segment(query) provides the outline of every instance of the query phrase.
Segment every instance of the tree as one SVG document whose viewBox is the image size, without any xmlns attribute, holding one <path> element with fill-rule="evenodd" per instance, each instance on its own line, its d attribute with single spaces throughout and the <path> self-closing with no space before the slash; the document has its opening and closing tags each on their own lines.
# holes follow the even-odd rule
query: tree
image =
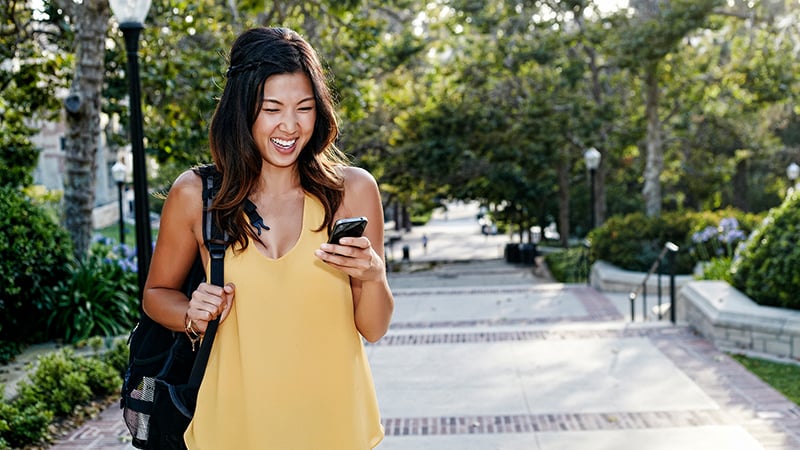
<svg viewBox="0 0 800 450">
<path fill-rule="evenodd" d="M 64 101 L 67 125 L 64 148 L 66 153 L 63 221 L 73 240 L 75 255 L 80 258 L 88 252 L 92 234 L 92 212 L 95 202 L 95 186 L 96 156 L 100 146 L 100 117 L 102 106 L 102 88 L 105 70 L 104 65 L 105 40 L 110 12 L 107 0 L 86 0 L 81 3 L 76 3 L 69 0 L 56 0 L 56 4 L 64 13 L 65 19 L 70 21 L 75 31 L 75 65 L 68 96 Z"/>
<path fill-rule="evenodd" d="M 33 13 L 26 3 L 8 0 L 0 8 L 0 56 L 0 92 L 0 159 L 3 169 L 0 173 L 0 185 L 18 188 L 28 186 L 32 181 L 31 173 L 37 162 L 39 153 L 30 140 L 35 131 L 33 125 L 36 120 L 53 118 L 52 111 L 58 108 L 55 91 L 64 84 L 60 77 L 63 73 L 61 67 L 67 60 L 58 52 L 53 50 L 42 34 L 53 30 L 43 26 L 33 17 Z"/>
<path fill-rule="evenodd" d="M 642 79 L 646 121 L 647 125 L 646 152 L 643 193 L 646 213 L 650 216 L 660 216 L 662 204 L 661 177 L 664 167 L 662 116 L 661 105 L 660 69 L 664 59 L 677 49 L 679 43 L 689 34 L 708 25 L 708 17 L 714 9 L 722 4 L 721 0 L 635 0 L 630 3 L 637 12 L 637 16 L 618 31 L 619 43 L 615 53 L 619 64 L 635 72 Z"/>
</svg>

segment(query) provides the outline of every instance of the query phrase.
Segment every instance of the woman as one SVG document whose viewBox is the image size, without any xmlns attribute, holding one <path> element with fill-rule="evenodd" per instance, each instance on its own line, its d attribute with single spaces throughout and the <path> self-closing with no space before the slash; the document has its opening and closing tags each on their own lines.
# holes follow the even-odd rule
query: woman
<svg viewBox="0 0 800 450">
<path fill-rule="evenodd" d="M 209 321 L 220 316 L 220 324 L 200 391 L 195 415 L 184 437 L 189 449 L 366 449 L 375 447 L 383 437 L 372 378 L 361 339 L 375 342 L 388 330 L 394 303 L 386 278 L 383 243 L 383 213 L 378 185 L 368 172 L 348 165 L 333 143 L 339 133 L 331 98 L 318 57 L 312 47 L 295 32 L 280 28 L 259 28 L 242 32 L 231 49 L 228 79 L 210 126 L 210 148 L 214 163 L 223 176 L 214 205 L 221 228 L 227 232 L 232 243 L 225 256 L 225 287 L 201 284 L 188 300 L 179 290 L 199 250 L 208 269 L 209 262 L 202 235 L 202 189 L 200 178 L 190 170 L 178 177 L 167 198 L 143 300 L 146 314 L 169 329 L 203 334 Z M 367 216 L 369 223 L 362 237 L 343 238 L 338 245 L 326 244 L 333 221 L 350 216 Z M 255 204 L 266 228 L 253 228 L 242 209 L 246 198 Z"/>
</svg>

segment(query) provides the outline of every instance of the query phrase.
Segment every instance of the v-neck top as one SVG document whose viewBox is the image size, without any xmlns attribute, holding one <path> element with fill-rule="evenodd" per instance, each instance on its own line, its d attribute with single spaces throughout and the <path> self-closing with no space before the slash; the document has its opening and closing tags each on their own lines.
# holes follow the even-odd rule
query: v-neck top
<svg viewBox="0 0 800 450">
<path fill-rule="evenodd" d="M 235 297 L 230 314 L 219 327 L 199 393 L 195 415 L 184 437 L 189 449 L 328 450 L 354 450 L 374 448 L 384 436 L 373 381 L 361 336 L 355 327 L 352 294 L 348 276 L 319 260 L 313 253 L 327 238 L 327 231 L 314 232 L 324 219 L 324 208 L 317 198 L 306 194 L 304 203 L 302 232 L 295 246 L 277 260 L 266 257 L 251 242 L 245 250 L 238 253 L 229 248 L 225 257 L 225 282 L 235 283 Z"/>
</svg>

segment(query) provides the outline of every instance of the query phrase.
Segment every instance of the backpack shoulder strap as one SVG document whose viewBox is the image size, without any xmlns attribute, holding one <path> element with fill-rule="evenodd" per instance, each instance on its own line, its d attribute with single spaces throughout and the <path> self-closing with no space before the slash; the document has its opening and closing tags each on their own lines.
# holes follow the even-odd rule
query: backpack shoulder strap
<svg viewBox="0 0 800 450">
<path fill-rule="evenodd" d="M 224 257 L 227 244 L 227 233 L 221 231 L 213 218 L 212 203 L 218 189 L 220 178 L 220 174 L 212 164 L 196 167 L 193 171 L 200 176 L 202 180 L 203 220 L 203 238 L 210 255 L 210 283 L 219 286 L 224 285 Z M 209 322 L 193 365 L 188 384 L 194 387 L 199 387 L 201 383 L 219 323 L 219 318 Z"/>
<path fill-rule="evenodd" d="M 221 175 L 212 164 L 196 167 L 194 171 L 202 178 L 203 191 L 202 195 L 203 203 L 203 232 L 204 242 L 210 254 L 210 283 L 222 287 L 224 283 L 224 258 L 229 238 L 228 234 L 220 229 L 213 217 L 212 205 L 214 197 L 218 191 L 221 180 Z M 200 347 L 189 380 L 189 384 L 197 387 L 201 383 L 212 345 L 219 323 L 219 318 L 209 322 Z M 245 211 L 252 225 L 260 235 L 262 229 L 269 230 L 258 213 L 255 205 L 249 200 L 245 201 Z"/>
<path fill-rule="evenodd" d="M 202 193 L 203 205 L 203 236 L 205 245 L 209 251 L 211 262 L 211 268 L 210 283 L 221 287 L 224 283 L 224 269 L 223 264 L 225 251 L 227 246 L 228 237 L 227 233 L 219 229 L 216 222 L 213 217 L 213 212 L 211 207 L 215 196 L 219 189 L 219 184 L 221 180 L 221 175 L 216 169 L 214 165 L 205 165 L 197 168 L 196 173 L 201 176 L 203 189 Z"/>
<path fill-rule="evenodd" d="M 195 171 L 203 180 L 203 196 L 204 206 L 203 229 L 204 238 L 207 248 L 211 251 L 210 245 L 219 242 L 225 243 L 221 250 L 224 256 L 225 245 L 227 245 L 229 236 L 218 229 L 210 211 L 213 199 L 217 192 L 221 181 L 221 175 L 213 164 L 196 167 Z M 262 218 L 258 213 L 256 205 L 252 203 L 249 199 L 245 199 L 244 208 L 244 212 L 248 217 L 249 221 L 259 236 L 261 235 L 262 231 L 267 231 L 271 228 L 264 223 Z"/>
</svg>

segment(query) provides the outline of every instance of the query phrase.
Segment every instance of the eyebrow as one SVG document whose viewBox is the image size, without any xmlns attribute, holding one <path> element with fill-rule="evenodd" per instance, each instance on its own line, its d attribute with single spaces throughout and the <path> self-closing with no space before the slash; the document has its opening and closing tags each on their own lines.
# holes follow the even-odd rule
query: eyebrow
<svg viewBox="0 0 800 450">
<path fill-rule="evenodd" d="M 263 98 L 261 103 L 265 102 L 274 103 L 281 105 L 283 105 L 283 102 L 273 98 Z M 301 104 L 306 102 L 309 101 L 314 101 L 314 96 L 310 96 L 300 100 L 297 104 Z"/>
</svg>

